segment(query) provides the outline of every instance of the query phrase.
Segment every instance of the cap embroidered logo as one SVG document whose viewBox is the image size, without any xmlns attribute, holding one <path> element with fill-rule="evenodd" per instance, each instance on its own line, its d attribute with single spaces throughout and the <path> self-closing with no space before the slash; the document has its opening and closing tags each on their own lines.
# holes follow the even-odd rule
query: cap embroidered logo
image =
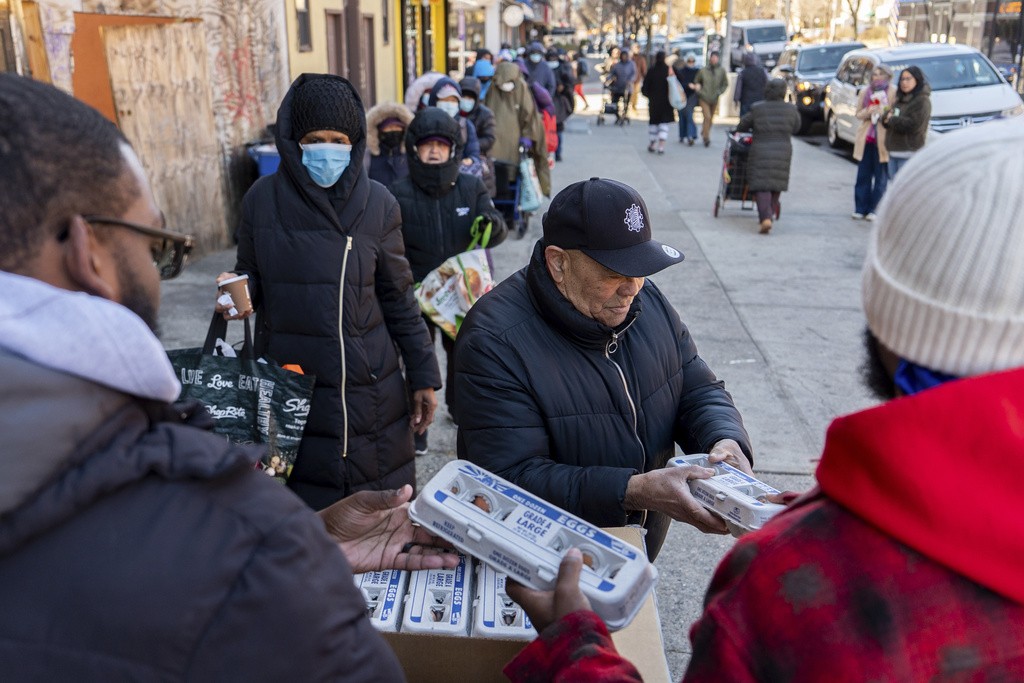
<svg viewBox="0 0 1024 683">
<path fill-rule="evenodd" d="M 675 259 L 680 257 L 680 252 L 672 247 L 663 244 L 661 245 L 663 252 L 671 258 Z"/>
<path fill-rule="evenodd" d="M 641 232 L 644 227 L 644 222 L 641 208 L 635 203 L 626 209 L 624 221 L 630 231 L 637 232 Z"/>
</svg>

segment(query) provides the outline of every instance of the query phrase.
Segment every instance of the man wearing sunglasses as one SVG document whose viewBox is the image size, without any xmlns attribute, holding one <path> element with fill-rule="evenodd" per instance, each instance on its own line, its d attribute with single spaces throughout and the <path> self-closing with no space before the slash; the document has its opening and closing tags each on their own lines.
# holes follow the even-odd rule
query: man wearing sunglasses
<svg viewBox="0 0 1024 683">
<path fill-rule="evenodd" d="M 196 403 L 175 404 L 181 386 L 155 334 L 161 279 L 178 275 L 192 246 L 192 237 L 167 229 L 137 155 L 115 126 L 91 108 L 50 86 L 0 73 L 0 469 L 0 669 L 5 680 L 402 680 L 397 661 L 365 617 L 366 605 L 353 583 L 352 571 L 453 566 L 457 559 L 430 546 L 432 539 L 409 523 L 405 506 L 412 490 L 360 492 L 315 515 L 291 492 L 254 471 L 258 447 L 233 445 L 209 432 L 210 416 Z"/>
</svg>

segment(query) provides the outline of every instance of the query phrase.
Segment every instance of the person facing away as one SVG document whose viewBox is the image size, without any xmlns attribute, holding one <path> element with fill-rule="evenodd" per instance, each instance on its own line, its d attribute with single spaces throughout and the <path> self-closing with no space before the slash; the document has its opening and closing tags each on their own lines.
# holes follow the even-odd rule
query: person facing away
<svg viewBox="0 0 1024 683">
<path fill-rule="evenodd" d="M 364 161 L 370 179 L 387 186 L 399 179 L 408 175 L 408 169 L 404 145 L 405 130 L 414 115 L 402 104 L 391 102 L 382 102 L 367 111 L 367 136 L 366 153 Z"/>
<path fill-rule="evenodd" d="M 316 510 L 352 492 L 415 484 L 413 433 L 426 431 L 436 406 L 433 389 L 441 387 L 439 370 L 428 333 L 412 291 L 413 279 L 404 253 L 399 206 L 387 189 L 368 178 L 362 163 L 366 142 L 365 119 L 359 96 L 348 81 L 337 76 L 301 74 L 292 85 L 279 108 L 276 135 L 282 163 L 275 174 L 259 179 L 243 198 L 235 273 L 247 273 L 256 316 L 255 351 L 280 363 L 296 363 L 317 379 L 308 420 L 288 486 Z M 406 393 L 412 393 L 411 416 Z"/>
<path fill-rule="evenodd" d="M 472 229 L 478 218 L 482 217 L 481 230 L 486 223 L 492 224 L 487 247 L 497 246 L 506 238 L 507 229 L 501 216 L 495 209 L 485 186 L 478 177 L 459 172 L 460 132 L 457 122 L 439 108 L 429 107 L 417 113 L 407 132 L 409 176 L 397 182 L 389 189 L 398 201 L 403 219 L 402 235 L 414 282 L 420 282 L 448 258 L 466 251 L 474 240 Z M 442 344 L 447 357 L 447 378 L 445 382 L 445 397 L 449 412 L 453 411 L 453 388 L 454 366 L 451 354 L 455 342 L 442 332 Z M 416 435 L 416 454 L 427 454 L 427 432 Z M 433 341 L 437 326 L 424 316 Z"/>
<path fill-rule="evenodd" d="M 897 93 L 892 105 L 882 116 L 881 122 L 887 132 L 885 145 L 889 156 L 888 165 L 890 180 L 895 177 L 897 172 L 913 154 L 924 146 L 929 128 L 931 113 L 930 87 L 924 74 L 919 67 L 913 65 L 904 69 L 900 74 Z"/>
<path fill-rule="evenodd" d="M 504 61 L 497 65 L 495 75 L 484 102 L 493 112 L 495 117 L 496 137 L 492 150 L 495 161 L 518 168 L 520 161 L 520 146 L 534 161 L 543 192 L 547 195 L 550 191 L 550 175 L 547 171 L 547 152 L 542 114 L 536 106 L 530 86 L 525 80 L 519 66 L 514 61 Z M 503 190 L 499 182 L 499 193 Z"/>
<path fill-rule="evenodd" d="M 352 571 L 455 566 L 455 554 L 436 555 L 430 537 L 412 527 L 405 509 L 413 490 L 361 492 L 316 515 L 293 494 L 254 469 L 264 447 L 236 445 L 209 431 L 213 419 L 198 402 L 176 403 L 181 387 L 155 331 L 160 303 L 160 281 L 179 274 L 192 242 L 166 225 L 138 156 L 116 126 L 90 107 L 51 86 L 10 74 L 0 74 L 0 368 L 4 389 L 0 396 L 0 459 L 5 473 L 0 489 L 0 663 L 5 680 L 111 681 L 116 680 L 271 680 L 400 681 L 404 677 L 394 656 L 366 618 L 366 603 L 353 583 Z"/>
<path fill-rule="evenodd" d="M 694 83 L 698 96 L 698 102 L 703 115 L 703 120 L 701 134 L 706 148 L 710 145 L 710 134 L 719 98 L 728 90 L 728 76 L 725 69 L 719 64 L 719 53 L 712 51 L 709 56 L 707 64 L 699 70 L 694 79 Z"/>
<path fill-rule="evenodd" d="M 749 471 L 751 449 L 741 418 L 724 386 L 700 357 L 692 337 L 660 290 L 646 277 L 683 260 L 681 252 L 651 239 L 650 215 L 636 190 L 616 181 L 596 178 L 570 185 L 556 195 L 543 219 L 544 238 L 538 241 L 528 265 L 498 285 L 471 309 L 459 332 L 456 347 L 455 403 L 458 420 L 458 454 L 600 527 L 645 524 L 649 557 L 656 558 L 671 519 L 686 521 L 706 531 L 725 533 L 725 524 L 708 513 L 690 496 L 685 480 L 714 472 L 701 468 L 665 468 L 677 445 L 688 453 L 705 453 Z"/>
<path fill-rule="evenodd" d="M 668 137 L 669 125 L 675 121 L 675 111 L 669 100 L 668 86 L 669 68 L 666 63 L 664 51 L 658 51 L 655 56 L 655 63 L 648 71 L 643 81 L 642 94 L 649 99 L 649 111 L 648 152 L 664 154 L 665 144 Z"/>
<path fill-rule="evenodd" d="M 778 215 L 780 208 L 780 194 L 788 189 L 792 152 L 792 135 L 798 131 L 801 122 L 799 112 L 793 103 L 785 102 L 786 84 L 782 79 L 773 78 L 769 81 L 764 93 L 764 100 L 754 104 L 748 113 L 741 118 L 736 130 L 752 132 L 753 138 L 747 157 L 747 186 L 755 195 L 761 234 L 768 234 L 772 228 L 774 216 Z"/>
<path fill-rule="evenodd" d="M 741 117 L 747 114 L 753 104 L 765 99 L 765 88 L 769 79 L 768 73 L 761 65 L 758 56 L 752 52 L 745 52 L 743 58 L 743 67 L 737 76 L 733 96 L 734 101 L 739 107 Z"/>
<path fill-rule="evenodd" d="M 679 129 L 679 142 L 685 142 L 692 147 L 697 138 L 697 131 L 693 119 L 693 113 L 698 104 L 697 87 L 695 83 L 696 76 L 699 71 L 696 66 L 696 54 L 689 51 L 683 58 L 677 60 L 672 64 L 673 71 L 682 88 L 685 99 L 685 107 L 680 110 Z"/>
<path fill-rule="evenodd" d="M 886 146 L 887 130 L 881 123 L 881 118 L 895 98 L 895 88 L 891 85 L 892 73 L 888 65 L 880 64 L 873 69 L 870 82 L 860 96 L 855 116 L 860 122 L 854 145 L 853 157 L 858 163 L 854 190 L 855 208 L 851 218 L 874 221 L 875 211 L 885 193 L 888 181 L 888 151 Z"/>
<path fill-rule="evenodd" d="M 1006 513 L 1020 503 L 1019 483 L 1024 477 L 1024 269 L 1024 215 L 1017 209 L 1024 201 L 1024 122 L 1011 120 L 970 128 L 925 147 L 908 162 L 881 206 L 863 270 L 862 299 L 867 321 L 865 380 L 885 404 L 837 419 L 830 425 L 813 488 L 762 528 L 741 538 L 720 563 L 706 595 L 704 614 L 691 630 L 693 654 L 683 682 L 858 683 L 865 681 L 1024 680 L 1024 587 L 1024 537 L 1019 516 Z M 509 595 L 544 624 L 555 621 L 505 672 L 526 680 L 537 670 L 554 680 L 569 667 L 578 680 L 639 680 L 632 665 L 618 657 L 573 579 L 581 561 L 576 552 L 567 557 L 554 594 L 510 588 Z M 550 653 L 558 653 L 560 666 L 552 667 Z"/>
</svg>

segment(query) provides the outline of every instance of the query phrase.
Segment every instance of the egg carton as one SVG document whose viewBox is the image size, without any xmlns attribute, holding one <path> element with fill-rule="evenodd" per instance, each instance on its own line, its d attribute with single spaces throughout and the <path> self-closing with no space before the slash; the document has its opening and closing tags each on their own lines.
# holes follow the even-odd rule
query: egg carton
<svg viewBox="0 0 1024 683">
<path fill-rule="evenodd" d="M 473 637 L 527 640 L 532 640 L 538 635 L 525 611 L 507 595 L 505 589 L 507 574 L 497 571 L 487 564 L 479 563 L 477 567 L 476 597 L 473 606 L 473 620 L 472 633 Z"/>
<path fill-rule="evenodd" d="M 409 513 L 412 519 L 465 552 L 525 585 L 538 590 L 553 590 L 561 559 L 570 548 L 580 548 L 584 563 L 580 586 L 594 610 L 613 631 L 622 628 L 631 622 L 656 583 L 657 571 L 640 550 L 571 514 L 467 461 L 457 460 L 446 464 L 430 481 L 410 506 Z"/>
<path fill-rule="evenodd" d="M 409 572 L 398 570 L 388 570 L 362 573 L 354 575 L 355 583 L 362 594 L 367 606 L 367 615 L 372 625 L 380 631 L 387 632 L 398 632 L 401 621 L 402 607 L 406 594 Z"/>
<path fill-rule="evenodd" d="M 669 461 L 668 466 L 695 465 L 716 470 L 717 474 L 707 479 L 693 479 L 688 482 L 691 493 L 704 507 L 725 520 L 733 536 L 740 536 L 747 532 L 759 529 L 774 516 L 786 508 L 782 505 L 768 502 L 766 497 L 779 491 L 734 467 L 723 462 L 711 464 L 706 453 L 675 457 Z"/>
<path fill-rule="evenodd" d="M 408 595 L 405 599 L 401 632 L 443 634 L 467 637 L 470 629 L 473 574 L 471 570 L 471 559 L 460 554 L 460 562 L 455 568 L 410 571 Z"/>
</svg>

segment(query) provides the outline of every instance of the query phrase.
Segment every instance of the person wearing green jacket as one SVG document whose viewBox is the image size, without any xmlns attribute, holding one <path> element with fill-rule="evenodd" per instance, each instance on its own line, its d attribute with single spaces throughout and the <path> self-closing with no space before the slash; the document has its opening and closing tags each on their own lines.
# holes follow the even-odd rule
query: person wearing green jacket
<svg viewBox="0 0 1024 683">
<path fill-rule="evenodd" d="M 718 51 L 710 53 L 708 63 L 699 71 L 694 80 L 697 87 L 698 101 L 703 114 L 702 135 L 705 147 L 710 146 L 710 134 L 715 111 L 718 104 L 718 99 L 728 90 L 728 77 L 726 71 L 719 63 L 720 57 Z"/>
</svg>

